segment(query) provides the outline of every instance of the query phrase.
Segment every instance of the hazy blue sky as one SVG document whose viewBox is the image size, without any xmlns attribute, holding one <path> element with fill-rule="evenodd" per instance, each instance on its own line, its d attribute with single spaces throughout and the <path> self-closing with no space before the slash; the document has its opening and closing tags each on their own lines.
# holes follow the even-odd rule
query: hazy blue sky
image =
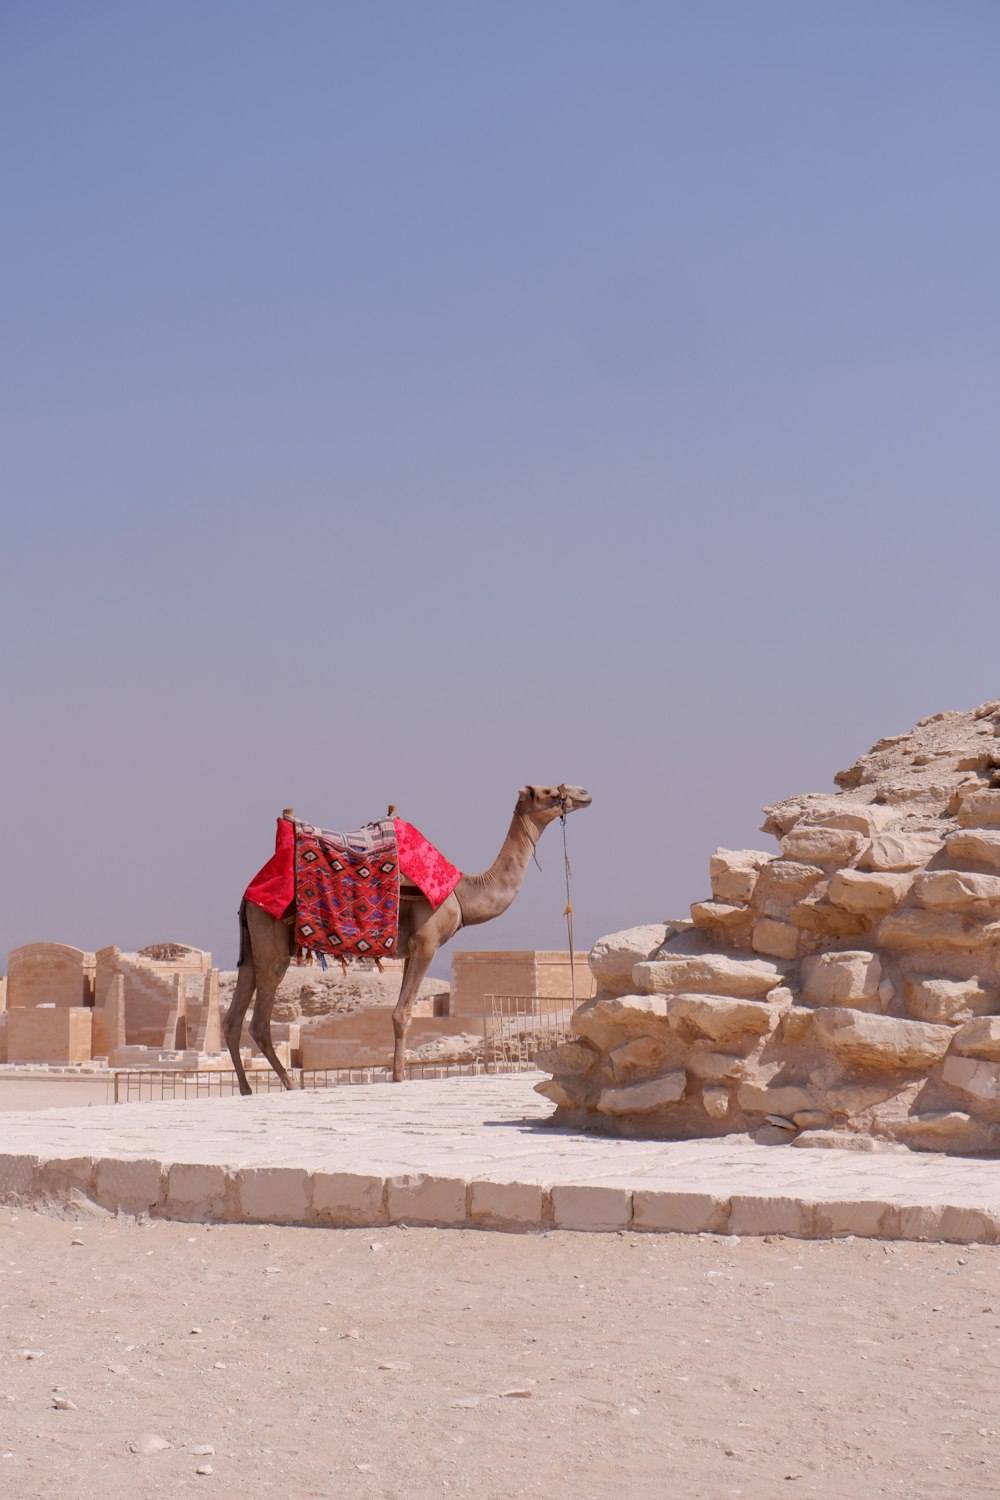
<svg viewBox="0 0 1000 1500">
<path fill-rule="evenodd" d="M 821 787 L 880 735 L 998 694 L 999 8 L 988 0 L 503 0 L 322 0 L 5 0 L 0 7 L 0 623 L 3 631 L 0 951 L 41 938 L 94 947 L 178 938 L 233 962 L 239 894 L 272 847 L 274 815 L 289 802 L 311 821 L 342 828 L 379 816 L 390 799 L 466 870 L 491 862 L 523 781 L 584 783 L 595 801 L 569 825 L 579 944 L 633 922 L 680 914 L 706 891 L 714 846 L 768 845 L 756 831 L 764 801 Z M 563 946 L 562 866 L 556 829 L 508 916 L 460 940 L 464 946 Z"/>
</svg>

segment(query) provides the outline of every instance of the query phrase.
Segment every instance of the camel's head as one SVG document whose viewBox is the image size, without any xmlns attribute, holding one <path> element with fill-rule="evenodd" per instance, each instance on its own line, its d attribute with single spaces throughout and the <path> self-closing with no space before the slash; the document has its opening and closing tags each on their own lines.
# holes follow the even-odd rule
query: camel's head
<svg viewBox="0 0 1000 1500">
<path fill-rule="evenodd" d="M 584 788 L 564 785 L 541 787 L 530 785 L 520 788 L 516 810 L 522 816 L 530 817 L 544 825 L 558 817 L 566 816 L 571 812 L 590 805 L 592 797 Z"/>
</svg>

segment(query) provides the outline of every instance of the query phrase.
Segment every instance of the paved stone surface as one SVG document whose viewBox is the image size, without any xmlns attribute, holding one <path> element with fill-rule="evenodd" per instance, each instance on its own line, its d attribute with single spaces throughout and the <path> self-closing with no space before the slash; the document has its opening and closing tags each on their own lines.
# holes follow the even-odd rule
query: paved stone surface
<svg viewBox="0 0 1000 1500">
<path fill-rule="evenodd" d="M 901 1152 L 875 1153 L 760 1145 L 740 1136 L 682 1142 L 636 1141 L 550 1128 L 551 1105 L 532 1091 L 539 1074 L 335 1088 L 318 1092 L 7 1113 L 0 1138 L 0 1202 L 91 1201 L 106 1209 L 181 1219 L 326 1224 L 418 1223 L 523 1230 L 551 1228 L 611 1231 L 629 1226 L 655 1231 L 874 1237 L 1000 1242 L 1000 1161 Z"/>
</svg>

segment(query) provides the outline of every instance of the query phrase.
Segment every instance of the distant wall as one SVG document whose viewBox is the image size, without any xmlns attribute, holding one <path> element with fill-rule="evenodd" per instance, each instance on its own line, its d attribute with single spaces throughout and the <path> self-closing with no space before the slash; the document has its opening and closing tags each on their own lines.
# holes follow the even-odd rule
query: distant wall
<svg viewBox="0 0 1000 1500">
<path fill-rule="evenodd" d="M 34 943 L 10 951 L 8 964 L 7 1004 L 10 1009 L 51 1004 L 61 1007 L 77 1007 L 92 1004 L 96 961 L 94 954 L 56 943 Z"/>
<path fill-rule="evenodd" d="M 91 1039 L 92 1009 L 80 1006 L 49 1005 L 37 1007 L 17 1006 L 7 1013 L 7 1062 L 83 1063 L 91 1060 Z"/>
<path fill-rule="evenodd" d="M 486 994 L 568 998 L 571 994 L 571 967 L 569 951 L 496 950 L 459 952 L 452 955 L 451 1014 L 482 1016 Z M 577 1001 L 591 998 L 596 991 L 585 952 L 574 954 Z"/>
<path fill-rule="evenodd" d="M 301 1055 L 303 1068 L 310 1069 L 363 1066 L 383 1066 L 391 1063 L 394 1043 L 391 1006 L 370 1007 L 345 1015 L 332 1015 L 301 1028 Z M 442 1038 L 481 1030 L 472 1017 L 414 1017 L 407 1033 L 407 1050 L 409 1055 L 425 1044 Z"/>
</svg>

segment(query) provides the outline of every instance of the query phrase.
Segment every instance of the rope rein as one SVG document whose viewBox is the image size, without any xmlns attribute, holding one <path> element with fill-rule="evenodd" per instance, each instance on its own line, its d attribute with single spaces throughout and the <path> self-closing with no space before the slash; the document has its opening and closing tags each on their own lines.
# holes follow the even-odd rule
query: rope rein
<svg viewBox="0 0 1000 1500">
<path fill-rule="evenodd" d="M 571 975 L 571 996 L 574 1009 L 576 1008 L 575 960 L 573 928 L 573 909 L 571 900 L 570 885 L 572 870 L 568 853 L 566 830 L 566 817 L 565 812 L 560 819 L 563 835 L 566 894 L 567 901 L 564 915 L 566 916 Z"/>
</svg>

